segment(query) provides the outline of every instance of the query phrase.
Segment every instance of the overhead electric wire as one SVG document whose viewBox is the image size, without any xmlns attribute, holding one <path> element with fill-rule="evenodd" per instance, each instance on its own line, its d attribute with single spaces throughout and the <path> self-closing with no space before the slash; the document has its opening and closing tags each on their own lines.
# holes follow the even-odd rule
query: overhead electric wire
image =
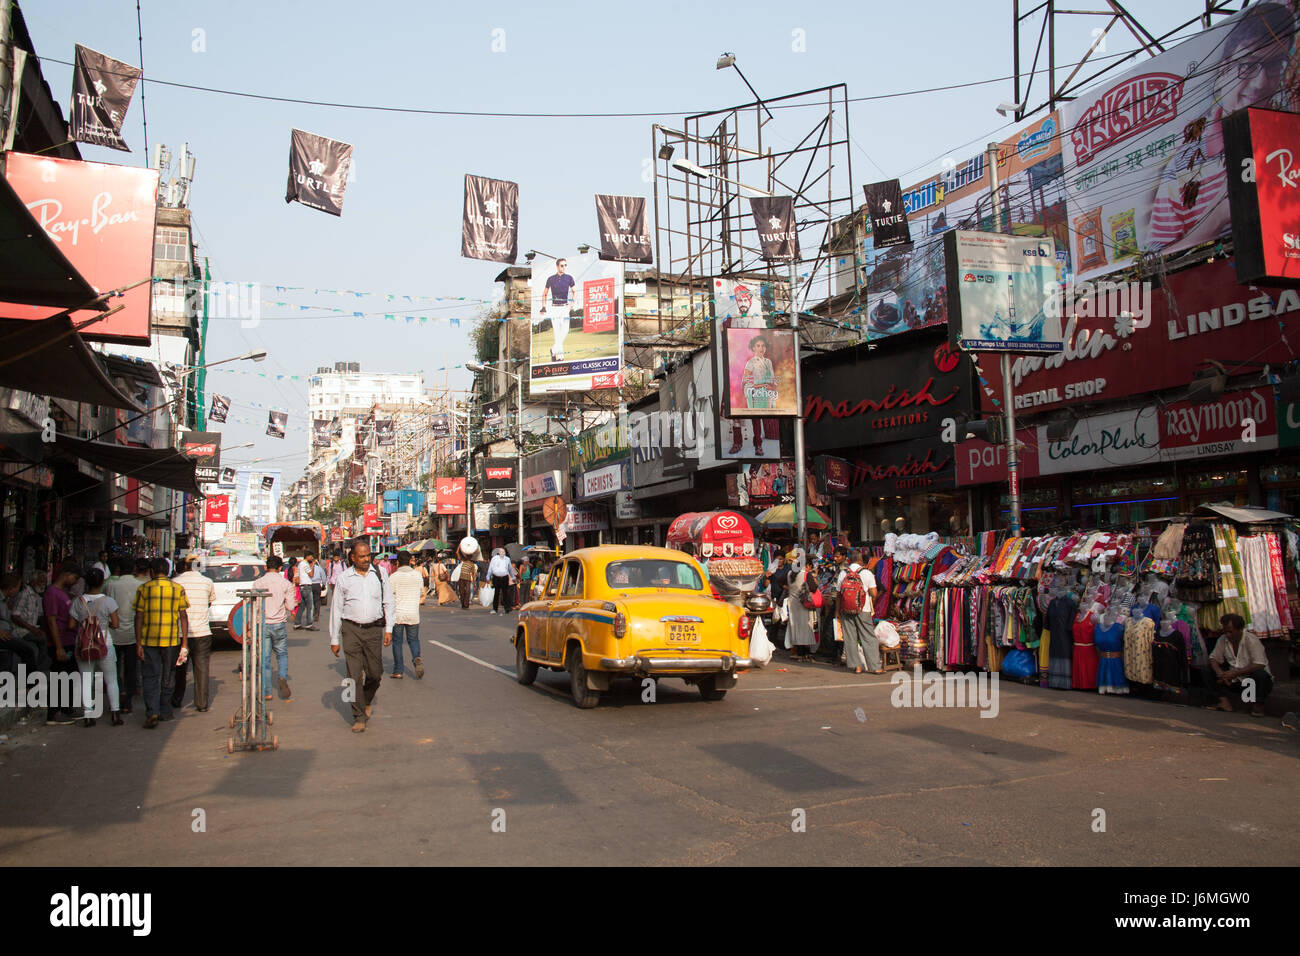
<svg viewBox="0 0 1300 956">
<path fill-rule="evenodd" d="M 250 92 L 156 79 L 151 81 L 157 85 L 208 93 L 282 103 L 351 110 L 437 116 L 526 119 L 607 119 L 676 117 L 706 112 L 701 110 L 673 110 L 594 112 L 543 112 L 435 109 L 337 102 Z M 1015 74 L 967 82 L 846 98 L 847 103 L 873 102 L 989 85 L 1015 79 Z M 1141 49 L 1093 58 L 1094 62 L 1140 55 Z M 771 104 L 772 109 L 809 109 L 813 104 L 787 104 Z M 39 61 L 74 66 L 71 62 L 52 57 L 33 57 Z M 1021 77 L 1049 72 L 1045 69 L 1020 73 Z"/>
</svg>

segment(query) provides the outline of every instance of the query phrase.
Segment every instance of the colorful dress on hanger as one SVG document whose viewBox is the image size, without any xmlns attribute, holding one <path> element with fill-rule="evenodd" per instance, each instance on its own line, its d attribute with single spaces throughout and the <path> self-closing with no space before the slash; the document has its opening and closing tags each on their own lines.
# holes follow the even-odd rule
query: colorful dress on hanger
<svg viewBox="0 0 1300 956">
<path fill-rule="evenodd" d="M 1062 596 L 1052 599 L 1047 610 L 1047 618 L 1050 636 L 1048 679 L 1048 687 L 1069 690 L 1072 686 L 1073 635 L 1071 625 L 1077 610 L 1077 603 L 1070 596 Z"/>
<path fill-rule="evenodd" d="M 1124 673 L 1129 682 L 1150 685 L 1154 682 L 1153 671 L 1152 646 L 1155 633 L 1155 626 L 1152 619 L 1145 617 L 1131 618 L 1124 624 Z"/>
<path fill-rule="evenodd" d="M 1129 694 L 1129 688 L 1125 678 L 1123 656 L 1125 625 L 1122 621 L 1117 621 L 1108 628 L 1104 627 L 1099 623 L 1094 630 L 1095 643 L 1099 656 L 1097 679 L 1097 687 L 1100 694 Z"/>
<path fill-rule="evenodd" d="M 1094 638 L 1094 616 L 1090 613 L 1073 622 L 1072 687 L 1076 689 L 1097 690 L 1098 653 Z"/>
</svg>

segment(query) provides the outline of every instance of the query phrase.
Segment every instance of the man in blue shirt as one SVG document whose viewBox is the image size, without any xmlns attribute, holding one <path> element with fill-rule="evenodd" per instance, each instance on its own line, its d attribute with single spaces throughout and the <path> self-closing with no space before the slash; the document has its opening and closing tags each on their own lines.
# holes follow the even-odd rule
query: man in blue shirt
<svg viewBox="0 0 1300 956">
<path fill-rule="evenodd" d="M 563 359 L 563 345 L 569 331 L 571 295 L 576 285 L 574 278 L 566 273 L 567 259 L 556 259 L 556 274 L 551 276 L 546 280 L 541 315 L 551 314 L 554 343 L 551 349 L 552 360 L 559 361 Z"/>
</svg>

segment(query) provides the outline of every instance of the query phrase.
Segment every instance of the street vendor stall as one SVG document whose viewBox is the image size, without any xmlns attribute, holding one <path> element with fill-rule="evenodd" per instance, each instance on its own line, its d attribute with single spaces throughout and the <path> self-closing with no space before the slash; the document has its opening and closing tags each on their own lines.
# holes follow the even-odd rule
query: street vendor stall
<svg viewBox="0 0 1300 956">
<path fill-rule="evenodd" d="M 765 569 L 758 557 L 752 526 L 746 517 L 734 511 L 687 512 L 673 521 L 666 534 L 666 546 L 678 548 L 690 543 L 697 559 L 707 570 L 710 583 L 727 602 L 740 605 L 756 589 Z"/>
</svg>

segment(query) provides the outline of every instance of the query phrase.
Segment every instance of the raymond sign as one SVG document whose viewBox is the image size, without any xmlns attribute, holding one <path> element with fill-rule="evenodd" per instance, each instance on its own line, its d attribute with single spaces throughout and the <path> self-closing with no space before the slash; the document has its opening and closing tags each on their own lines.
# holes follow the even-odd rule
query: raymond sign
<svg viewBox="0 0 1300 956">
<path fill-rule="evenodd" d="M 1227 392 L 1207 402 L 1181 402 L 1168 405 L 1161 409 L 1161 459 L 1166 460 L 1187 460 L 1276 449 L 1279 443 L 1277 414 L 1273 386 L 1264 386 L 1246 391 Z"/>
<path fill-rule="evenodd" d="M 87 326 L 81 333 L 85 339 L 145 344 L 150 341 L 151 283 L 159 174 L 155 170 L 35 156 L 9 152 L 4 175 L 34 217 L 77 270 L 100 293 L 145 280 L 112 304 L 125 306 L 120 312 Z M 55 314 L 55 309 L 0 303 L 4 317 L 37 320 Z"/>
<path fill-rule="evenodd" d="M 458 515 L 466 513 L 466 505 L 465 478 L 438 478 L 436 484 L 436 514 Z"/>
</svg>

